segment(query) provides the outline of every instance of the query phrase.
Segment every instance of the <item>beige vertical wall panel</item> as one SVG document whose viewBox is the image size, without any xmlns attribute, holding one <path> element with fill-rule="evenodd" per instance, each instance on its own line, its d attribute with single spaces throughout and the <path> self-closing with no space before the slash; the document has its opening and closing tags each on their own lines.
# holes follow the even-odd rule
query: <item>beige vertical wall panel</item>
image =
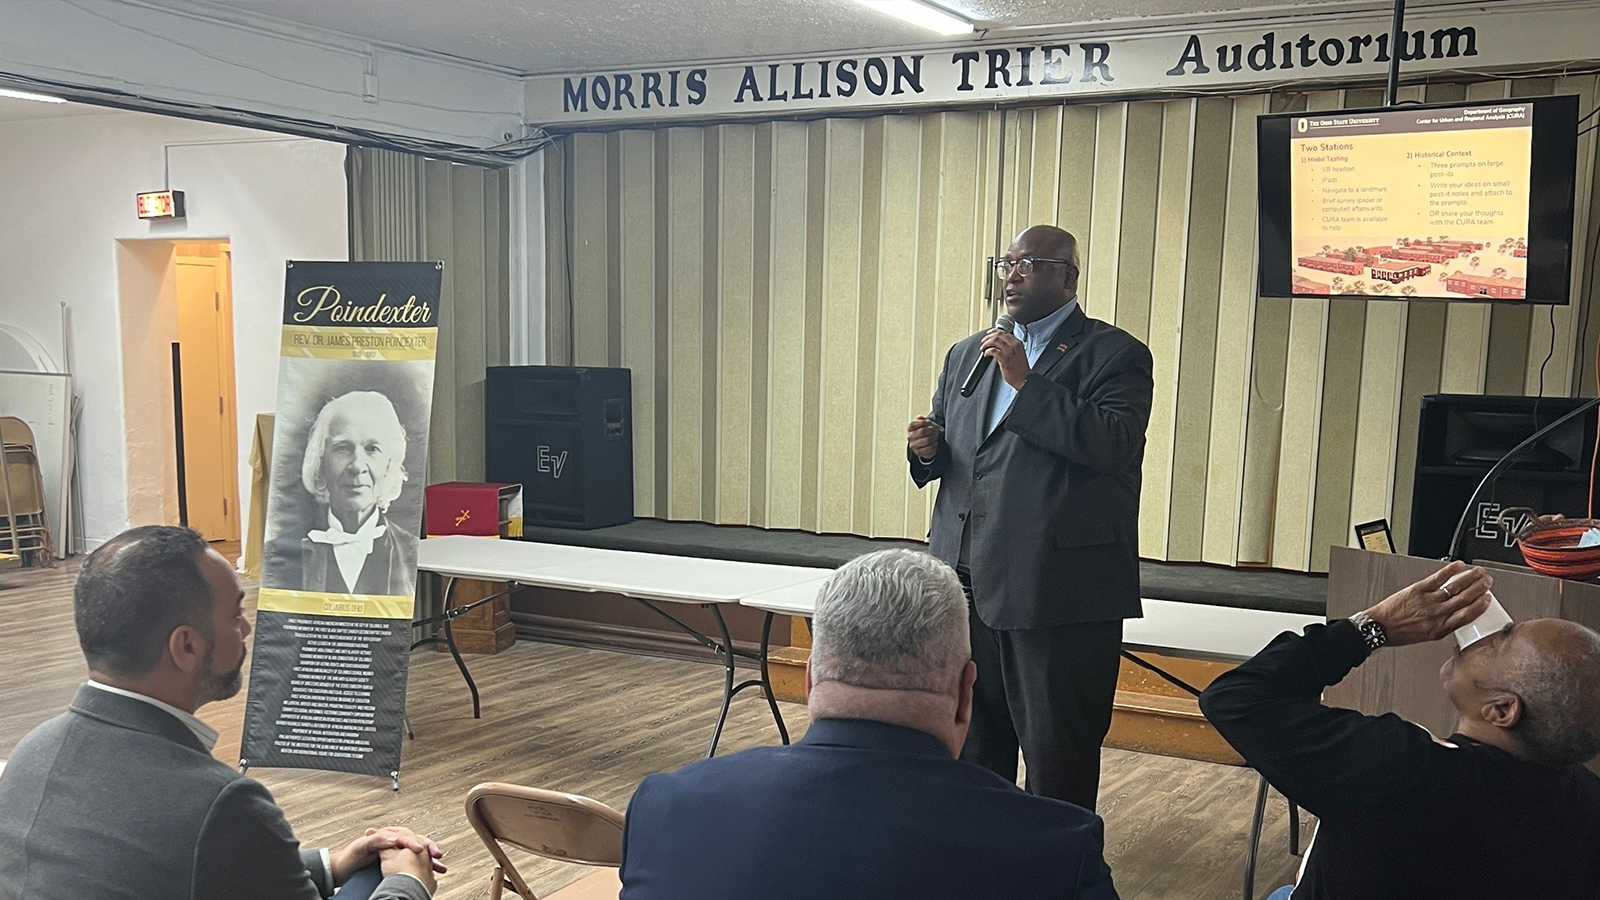
<svg viewBox="0 0 1600 900">
<path fill-rule="evenodd" d="M 855 412 L 860 386 L 857 381 L 858 328 L 862 203 L 863 125 L 860 119 L 829 122 L 827 138 L 827 204 L 822 321 L 822 361 L 819 401 L 821 405 L 821 428 L 818 434 L 819 530 L 825 532 L 850 532 L 852 524 L 853 466 L 856 439 Z"/>
<path fill-rule="evenodd" d="M 1396 432 L 1396 450 L 1395 495 L 1391 510 L 1393 530 L 1397 548 L 1403 551 L 1408 547 L 1416 458 L 1419 437 L 1421 400 L 1425 395 L 1440 392 L 1448 328 L 1449 306 L 1441 303 L 1414 304 L 1408 311 L 1402 368 L 1399 422 Z"/>
<path fill-rule="evenodd" d="M 1367 304 L 1364 336 L 1362 344 L 1360 388 L 1356 421 L 1355 453 L 1349 488 L 1349 520 L 1352 525 L 1389 517 L 1392 490 L 1391 475 L 1395 458 L 1400 388 L 1400 366 L 1403 358 L 1407 307 L 1403 302 L 1375 301 Z M 1329 538 L 1330 544 L 1349 545 L 1353 539 L 1353 532 Z"/>
<path fill-rule="evenodd" d="M 751 462 L 750 453 L 752 358 L 753 265 L 754 243 L 755 126 L 727 125 L 716 129 L 720 137 L 721 184 L 718 197 L 721 201 L 719 258 L 721 262 L 718 357 L 718 391 L 716 464 L 717 522 L 748 525 Z"/>
<path fill-rule="evenodd" d="M 1001 248 L 1030 224 L 1028 215 L 1035 175 L 1032 135 L 1036 109 L 1006 110 L 1000 116 L 1004 123 L 1004 171 L 1000 173 L 999 188 L 1002 194 L 1002 217 L 998 237 Z"/>
<path fill-rule="evenodd" d="M 856 323 L 856 395 L 854 431 L 857 437 L 853 448 L 850 532 L 872 535 L 875 466 L 874 460 L 880 435 L 875 422 L 880 414 L 889 419 L 891 411 L 880 408 L 878 348 L 899 338 L 901 331 L 890 325 L 885 332 L 880 313 L 882 277 L 886 264 L 892 273 L 898 270 L 887 261 L 897 259 L 899 248 L 883 240 L 882 224 L 885 216 L 883 189 L 885 158 L 883 118 L 865 119 L 862 149 L 858 290 L 859 302 Z M 901 417 L 904 408 L 896 402 L 891 417 Z M 895 482 L 903 485 L 906 479 L 902 477 Z"/>
<path fill-rule="evenodd" d="M 937 338 L 939 313 L 938 272 L 940 223 L 939 218 L 943 145 L 949 116 L 945 114 L 932 114 L 919 119 L 917 229 L 915 263 L 912 270 L 915 287 L 911 340 L 913 358 L 909 389 L 911 397 L 909 409 L 913 416 L 926 414 L 946 350 Z M 908 496 L 905 507 L 905 535 L 925 537 L 937 486 L 929 486 Z"/>
<path fill-rule="evenodd" d="M 980 165 L 981 148 L 986 140 L 992 139 L 992 128 L 986 129 L 982 113 L 950 113 L 947 119 L 941 154 L 942 181 L 936 212 L 940 225 L 935 251 L 937 311 L 935 342 L 939 359 L 927 382 L 930 393 L 946 350 L 954 343 L 976 331 L 975 324 L 988 310 L 980 306 L 983 273 L 978 272 L 993 236 L 993 211 L 981 201 L 988 199 L 981 183 L 986 173 Z"/>
<path fill-rule="evenodd" d="M 1151 418 L 1148 426 L 1141 493 L 1140 552 L 1155 556 L 1165 556 L 1171 487 L 1184 297 L 1184 272 L 1187 253 L 1194 100 L 1178 100 L 1162 104 L 1163 121 L 1152 271 L 1149 347 L 1152 351 L 1154 388 Z"/>
<path fill-rule="evenodd" d="M 422 230 L 422 253 L 424 259 L 431 258 L 443 262 L 445 267 L 441 282 L 440 334 L 435 358 L 434 405 L 430 420 L 430 450 L 427 477 L 428 482 L 444 481 L 455 468 L 457 413 L 453 402 L 456 388 L 455 363 L 458 350 L 454 337 L 454 308 L 450 275 L 457 264 L 454 244 L 449 237 L 454 231 L 455 208 L 447 163 L 424 161 L 422 165 L 422 194 L 425 219 L 429 226 Z M 434 433 L 441 435 L 440 441 L 431 440 Z"/>
<path fill-rule="evenodd" d="M 1062 107 L 1059 170 L 1056 221 L 1059 226 L 1073 233 L 1079 240 L 1081 250 L 1087 253 L 1095 184 L 1093 158 L 1099 116 L 1095 106 L 1083 105 Z"/>
<path fill-rule="evenodd" d="M 1119 241 L 1120 223 L 1123 215 L 1124 169 L 1126 156 L 1128 103 L 1111 103 L 1099 107 L 1096 135 L 1092 145 L 1094 186 L 1089 225 L 1086 235 L 1079 235 L 1083 266 L 1079 290 L 1080 301 L 1089 316 L 1115 323 L 1116 317 Z"/>
<path fill-rule="evenodd" d="M 1369 375 L 1379 377 L 1382 373 L 1370 373 L 1363 368 L 1366 320 L 1375 305 L 1392 305 L 1379 300 L 1368 303 L 1333 303 L 1328 310 L 1324 352 L 1321 410 L 1319 419 L 1310 550 L 1310 568 L 1319 571 L 1327 570 L 1330 546 L 1347 544 L 1343 537 L 1350 532 L 1350 503 L 1357 445 L 1362 384 Z"/>
<path fill-rule="evenodd" d="M 622 365 L 631 371 L 635 510 L 637 515 L 654 517 L 656 452 L 655 427 L 655 390 L 659 373 L 655 356 L 656 329 L 654 297 L 656 293 L 654 135 L 643 131 L 628 131 L 621 133 L 621 246 L 614 248 L 621 284 L 623 302 L 622 333 Z"/>
<path fill-rule="evenodd" d="M 617 187 L 611 183 L 607 157 L 607 134 L 580 134 L 574 136 L 573 156 L 570 162 L 576 182 L 597 188 L 596 202 L 575 204 L 571 212 L 573 225 L 572 240 L 574 295 L 587 301 L 574 304 L 576 365 L 603 366 L 607 364 L 608 315 L 607 286 L 614 272 L 610 264 L 612 251 L 605 198 Z"/>
<path fill-rule="evenodd" d="M 919 354 L 915 342 L 918 307 L 919 231 L 922 172 L 921 159 L 922 131 L 916 117 L 892 116 L 881 119 L 882 145 L 880 168 L 882 173 L 880 238 L 883 251 L 878 264 L 877 341 L 867 352 L 874 353 L 876 377 L 870 387 L 875 395 L 875 413 L 869 446 L 872 483 L 867 533 L 873 536 L 900 536 L 906 533 L 911 483 L 907 475 L 904 441 L 906 424 L 913 416 L 926 411 L 928 383 L 919 373 L 917 361 L 933 353 Z"/>
<path fill-rule="evenodd" d="M 977 204 L 970 212 L 974 220 L 975 241 L 969 250 L 968 265 L 969 280 L 968 299 L 965 303 L 968 314 L 967 334 L 990 327 L 1002 310 L 1000 294 L 991 269 L 982 268 L 987 259 L 1004 253 L 1014 236 L 1005 234 L 1000 217 L 1001 184 L 992 176 L 999 152 L 999 112 L 991 112 L 978 116 L 975 164 L 972 169 Z M 987 287 L 992 297 L 987 301 L 983 300 Z"/>
<path fill-rule="evenodd" d="M 828 183 L 828 149 L 829 121 L 813 121 L 807 127 L 808 139 L 806 172 L 808 216 L 804 254 L 806 259 L 804 384 L 802 429 L 800 433 L 801 453 L 800 527 L 815 531 L 821 529 L 819 515 L 819 443 L 822 426 L 821 380 L 827 251 Z"/>
<path fill-rule="evenodd" d="M 1336 91 L 975 111 L 576 135 L 547 158 L 547 297 L 551 361 L 565 361 L 570 341 L 583 364 L 623 364 L 634 370 L 638 514 L 885 536 L 924 537 L 935 491 L 912 488 L 902 459 L 905 421 L 925 411 L 948 346 L 992 321 L 983 259 L 1029 224 L 1052 221 L 1078 235 L 1086 263 L 1080 289 L 1087 312 L 1125 326 L 1152 346 L 1156 383 L 1145 465 L 1140 552 L 1153 558 L 1320 569 L 1329 544 L 1347 542 L 1350 523 L 1388 516 L 1402 547 L 1408 538 L 1419 398 L 1438 391 L 1533 391 L 1552 333 L 1545 310 L 1440 304 L 1255 301 L 1255 118 L 1261 111 L 1339 106 Z M 1587 384 L 1600 317 L 1581 306 L 1556 309 L 1555 352 L 1545 376 L 1547 396 Z M 1585 75 L 1516 85 L 1492 81 L 1470 87 L 1473 99 L 1577 91 L 1593 106 L 1598 79 Z M 1589 135 L 1580 150 L 1579 235 L 1591 235 L 1599 209 L 1589 190 L 1598 164 Z M 473 369 L 491 353 L 452 355 L 449 391 L 470 390 Z M 1440 83 L 1406 93 L 1432 101 L 1462 99 L 1467 88 Z M 492 336 L 488 309 L 451 323 Z M 1377 90 L 1347 91 L 1343 106 L 1372 106 Z M 568 323 L 568 266 L 581 288 Z M 470 239 L 450 245 L 451 257 L 473 256 Z M 451 216 L 485 213 L 448 200 Z"/>
<path fill-rule="evenodd" d="M 1271 564 L 1280 457 L 1282 448 L 1285 385 L 1292 304 L 1285 298 L 1261 298 L 1257 304 L 1251 338 L 1251 367 L 1240 496 L 1240 529 L 1237 562 L 1254 565 Z M 1271 113 L 1298 112 L 1306 109 L 1308 96 L 1300 94 L 1274 94 L 1268 99 Z"/>
<path fill-rule="evenodd" d="M 544 152 L 544 192 L 547 199 L 545 214 L 545 244 L 546 252 L 545 283 L 545 301 L 547 328 L 545 338 L 546 359 L 553 365 L 566 363 L 566 336 L 571 332 L 569 279 L 572 260 L 569 237 L 571 208 L 575 204 L 569 197 L 572 187 L 568 162 L 576 135 L 568 135 L 558 140 Z M 585 193 L 592 193 L 593 187 L 585 185 Z"/>
<path fill-rule="evenodd" d="M 701 129 L 675 128 L 669 130 L 668 253 L 669 358 L 667 364 L 669 399 L 668 411 L 667 512 L 669 518 L 694 520 L 701 518 L 701 454 L 708 449 L 702 446 L 701 376 L 703 361 L 703 319 L 704 251 L 702 234 L 704 214 L 703 158 L 705 141 L 715 134 Z"/>
<path fill-rule="evenodd" d="M 1306 568 L 1310 520 L 1314 495 L 1317 423 L 1321 394 L 1320 364 L 1323 358 L 1323 341 L 1329 300 L 1292 300 L 1283 386 L 1282 438 L 1280 442 L 1271 562 L 1274 567 L 1296 569 Z"/>
<path fill-rule="evenodd" d="M 1233 133 L 1233 101 L 1223 98 L 1196 99 L 1193 170 L 1188 213 L 1189 245 L 1185 262 L 1183 318 L 1180 328 L 1180 351 L 1169 526 L 1166 557 L 1193 561 L 1201 558 L 1205 532 L 1209 458 L 1213 425 L 1213 389 L 1219 340 L 1241 341 L 1239 335 L 1219 335 L 1218 320 L 1224 246 L 1222 224 L 1228 212 L 1229 167 L 1221 161 L 1227 160 Z"/>
<path fill-rule="evenodd" d="M 1028 224 L 1059 224 L 1057 210 L 1062 178 L 1061 153 L 1062 107 L 1054 106 L 1034 111 L 1031 134 L 1033 169 L 1030 179 L 1030 190 L 1025 219 Z"/>
<path fill-rule="evenodd" d="M 1288 330 L 1284 337 L 1284 364 L 1278 415 L 1280 426 L 1274 497 L 1271 562 L 1275 567 L 1295 569 L 1307 567 L 1311 523 L 1315 508 L 1315 490 L 1319 442 L 1315 439 L 1322 412 L 1325 327 L 1330 313 L 1329 301 L 1297 299 L 1289 302 Z M 1339 109 L 1344 101 L 1339 91 L 1324 91 L 1307 95 L 1303 108 L 1311 112 Z M 1256 340 L 1275 340 L 1275 334 L 1257 327 Z M 1247 502 L 1243 508 L 1254 514 L 1256 507 Z M 1252 434 L 1256 431 L 1254 420 L 1248 423 Z"/>
<path fill-rule="evenodd" d="M 777 527 L 799 527 L 801 510 L 802 441 L 805 437 L 804 398 L 805 391 L 806 263 L 804 255 L 809 211 L 806 178 L 808 151 L 807 125 L 795 123 L 773 124 L 771 290 L 769 378 L 767 394 L 769 445 L 767 496 L 768 522 L 758 523 Z"/>
<path fill-rule="evenodd" d="M 1150 339 L 1151 287 L 1154 275 L 1155 235 L 1161 168 L 1162 103 L 1142 103 L 1129 106 L 1125 133 L 1124 183 L 1118 245 L 1118 265 L 1116 283 L 1116 324 L 1142 341 Z"/>
<path fill-rule="evenodd" d="M 1250 329 L 1255 298 L 1255 245 L 1257 202 L 1255 191 L 1256 119 L 1268 109 L 1266 96 L 1241 98 L 1234 103 L 1228 184 L 1229 197 L 1226 216 L 1223 221 L 1224 239 L 1217 327 L 1217 359 L 1212 391 L 1212 426 L 1207 471 L 1206 518 L 1202 560 L 1227 565 L 1235 564 L 1239 516 L 1239 488 L 1242 471 L 1244 406 L 1247 391 Z"/>
<path fill-rule="evenodd" d="M 1282 443 L 1286 377 L 1292 305 L 1290 299 L 1264 298 L 1258 301 L 1253 332 L 1253 346 L 1244 467 L 1242 477 L 1240 511 L 1241 519 L 1238 560 L 1241 564 L 1271 564 L 1278 474 Z"/>
</svg>

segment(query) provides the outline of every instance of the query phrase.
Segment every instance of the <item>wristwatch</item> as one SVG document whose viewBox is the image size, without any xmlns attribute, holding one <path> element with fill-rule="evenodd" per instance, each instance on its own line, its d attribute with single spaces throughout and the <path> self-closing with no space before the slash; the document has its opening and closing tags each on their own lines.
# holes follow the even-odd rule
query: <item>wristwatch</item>
<svg viewBox="0 0 1600 900">
<path fill-rule="evenodd" d="M 1358 629 L 1370 653 L 1384 646 L 1387 642 L 1387 636 L 1382 626 L 1371 618 L 1366 612 L 1362 611 L 1351 615 L 1348 620 Z"/>
</svg>

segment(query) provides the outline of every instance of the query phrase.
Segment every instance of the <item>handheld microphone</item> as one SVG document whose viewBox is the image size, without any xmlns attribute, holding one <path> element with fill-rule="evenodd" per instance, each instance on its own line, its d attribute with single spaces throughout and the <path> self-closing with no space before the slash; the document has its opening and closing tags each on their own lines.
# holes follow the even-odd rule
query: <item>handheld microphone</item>
<svg viewBox="0 0 1600 900">
<path fill-rule="evenodd" d="M 962 397 L 970 397 L 976 388 L 992 361 L 991 357 L 984 355 L 980 355 L 958 391 Z M 995 330 L 1003 330 L 1008 333 L 1013 331 L 1015 324 L 1014 320 L 1009 314 L 1002 314 L 997 319 L 994 326 Z"/>
</svg>

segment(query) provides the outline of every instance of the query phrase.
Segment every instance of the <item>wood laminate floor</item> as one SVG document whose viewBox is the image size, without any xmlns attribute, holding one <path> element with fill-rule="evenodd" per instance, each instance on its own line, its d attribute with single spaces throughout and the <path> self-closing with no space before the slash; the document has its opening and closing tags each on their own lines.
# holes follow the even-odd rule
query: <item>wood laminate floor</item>
<svg viewBox="0 0 1600 900">
<path fill-rule="evenodd" d="M 489 857 L 465 821 L 462 804 L 466 791 L 481 781 L 509 781 L 584 794 L 623 809 L 641 777 L 674 768 L 703 756 L 720 695 L 718 669 L 704 664 L 521 641 L 499 656 L 468 658 L 483 695 L 483 719 L 473 721 L 468 693 L 447 654 L 419 650 L 411 665 L 407 710 L 417 738 L 406 743 L 399 795 L 385 781 L 331 773 L 290 770 L 252 770 L 282 804 L 301 839 L 308 844 L 341 844 L 369 825 L 399 823 L 432 835 L 446 848 L 451 872 L 440 880 L 439 900 L 473 900 L 487 896 Z M 1240 897 L 1243 859 L 1256 782 L 1254 772 L 1225 766 L 1107 749 L 1104 754 L 1100 810 L 1107 823 L 1107 856 L 1124 900 L 1232 900 Z M 87 674 L 73 629 L 71 591 L 78 564 L 70 561 L 58 568 L 0 571 L 0 760 L 34 726 L 63 709 Z M 1298 860 L 1288 855 L 1286 804 L 1274 793 L 1269 803 L 1256 896 L 1290 880 Z M 777 732 L 759 696 L 746 692 L 736 700 L 721 752 L 778 742 Z M 199 715 L 223 734 L 216 753 L 224 761 L 237 761 L 243 695 L 203 709 Z M 541 897 L 583 876 L 585 868 L 528 857 L 524 872 Z M 803 733 L 807 720 L 803 705 L 783 703 L 791 734 Z"/>
</svg>

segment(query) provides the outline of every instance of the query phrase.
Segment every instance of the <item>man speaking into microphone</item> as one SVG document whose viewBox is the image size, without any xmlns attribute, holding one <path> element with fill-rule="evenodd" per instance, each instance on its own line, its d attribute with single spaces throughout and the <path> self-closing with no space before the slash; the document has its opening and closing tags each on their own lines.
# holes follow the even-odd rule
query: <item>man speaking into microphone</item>
<svg viewBox="0 0 1600 900">
<path fill-rule="evenodd" d="M 1016 782 L 1019 746 L 1026 764 L 1028 791 L 1095 809 L 1100 747 L 1110 725 L 1124 618 L 1141 616 L 1137 536 L 1142 457 L 1152 400 L 1152 358 L 1148 347 L 1127 332 L 1085 316 L 1075 295 L 1080 269 L 1076 239 L 1056 226 L 1036 225 L 1021 233 L 995 266 L 1007 308 L 996 328 L 968 337 L 948 350 L 929 413 L 907 426 L 911 476 L 919 487 L 941 480 L 929 537 L 931 553 L 955 567 L 968 593 L 976 681 L 972 721 L 961 756 Z"/>
</svg>

